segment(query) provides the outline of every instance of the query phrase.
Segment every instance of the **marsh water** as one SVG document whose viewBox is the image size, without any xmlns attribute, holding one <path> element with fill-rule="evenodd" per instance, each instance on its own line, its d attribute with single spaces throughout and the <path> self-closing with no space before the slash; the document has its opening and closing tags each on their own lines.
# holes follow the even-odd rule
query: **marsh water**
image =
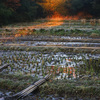
<svg viewBox="0 0 100 100">
<path fill-rule="evenodd" d="M 13 44 L 17 45 L 28 46 L 59 46 L 72 47 L 83 47 L 81 46 L 85 47 L 89 46 L 87 47 L 100 47 L 100 43 L 84 42 L 57 42 L 43 41 L 21 41 L 19 42 L 20 41 L 16 42 L 12 43 L 14 42 L 7 42 L 3 44 L 10 45 L 15 45 Z"/>
<path fill-rule="evenodd" d="M 3 70 L 3 73 L 12 74 L 20 73 L 25 74 L 29 74 L 33 76 L 33 77 L 37 76 L 39 78 L 43 78 L 43 73 L 48 73 L 49 69 L 51 70 L 52 68 L 52 66 L 56 66 L 58 68 L 65 68 L 69 67 L 69 68 L 73 67 L 73 68 L 77 66 L 79 67 L 81 65 L 85 63 L 84 60 L 94 59 L 98 59 L 100 58 L 100 54 L 87 54 L 82 53 L 80 54 L 59 52 L 55 53 L 51 52 L 53 53 L 44 53 L 38 52 L 34 51 L 36 52 L 29 51 L 31 52 L 21 51 L 0 51 L 0 56 L 2 59 L 2 65 L 6 63 L 9 63 L 13 66 L 8 67 L 8 68 Z M 61 76 L 62 74 L 58 73 L 60 74 L 56 77 L 59 79 L 61 79 Z M 67 75 L 66 78 L 68 77 L 67 73 L 63 73 L 63 74 L 63 78 L 66 74 Z M 74 76 L 73 78 L 75 78 Z"/>
</svg>

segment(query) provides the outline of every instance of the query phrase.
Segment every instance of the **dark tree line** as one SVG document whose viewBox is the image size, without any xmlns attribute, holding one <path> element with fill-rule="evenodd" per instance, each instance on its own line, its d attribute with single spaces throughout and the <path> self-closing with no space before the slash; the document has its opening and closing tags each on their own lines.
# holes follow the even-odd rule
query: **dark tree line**
<svg viewBox="0 0 100 100">
<path fill-rule="evenodd" d="M 53 9 L 52 11 L 51 9 L 49 14 L 49 10 L 44 10 L 46 9 L 50 9 L 48 8 L 49 6 L 47 6 L 47 8 L 44 7 L 40 4 L 43 3 L 48 3 L 49 1 L 49 5 L 53 1 L 51 0 L 0 0 L 0 25 L 16 22 L 29 21 L 34 21 L 35 19 L 43 17 L 50 16 L 50 14 L 53 14 Z M 58 12 L 60 14 L 65 16 L 68 15 L 75 15 L 79 13 L 80 12 L 85 12 L 86 14 L 90 14 L 94 17 L 95 17 L 99 18 L 100 16 L 100 0 L 63 0 L 61 1 L 65 1 L 65 3 L 61 3 L 56 6 L 58 7 L 54 7 L 54 11 Z M 54 1 L 57 2 L 56 0 Z"/>
<path fill-rule="evenodd" d="M 76 15 L 81 12 L 86 13 L 84 14 L 88 14 L 96 18 L 96 17 L 99 18 L 100 16 L 100 0 L 55 0 L 55 2 L 63 1 L 58 4 L 57 3 L 57 7 L 54 7 L 54 11 L 47 8 L 48 9 L 49 9 L 49 10 L 49 12 L 46 12 L 44 13 L 49 14 L 54 14 L 52 13 L 56 11 L 57 12 L 60 14 L 65 16 L 69 15 L 73 16 L 71 15 Z M 50 3 L 48 4 L 51 5 L 53 4 L 50 4 L 52 1 L 54 2 L 54 0 L 35 0 L 38 2 L 46 4 L 44 3 Z M 44 10 L 47 11 L 48 10 Z M 56 3 L 55 4 L 56 6 Z"/>
<path fill-rule="evenodd" d="M 71 14 L 74 15 L 80 12 L 85 12 L 92 15 L 92 16 L 96 17 L 100 17 L 100 0 L 66 0 L 66 9 L 68 9 L 68 12 L 71 16 Z"/>
<path fill-rule="evenodd" d="M 0 25 L 11 23 L 16 22 L 31 21 L 32 21 L 38 18 L 41 18 L 43 14 L 43 10 L 42 7 L 33 0 L 0 0 Z"/>
</svg>

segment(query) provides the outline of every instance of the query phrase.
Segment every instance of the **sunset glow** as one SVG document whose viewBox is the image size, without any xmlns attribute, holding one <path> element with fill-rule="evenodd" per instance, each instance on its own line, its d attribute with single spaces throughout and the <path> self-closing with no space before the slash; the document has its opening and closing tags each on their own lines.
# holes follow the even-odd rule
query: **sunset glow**
<svg viewBox="0 0 100 100">
<path fill-rule="evenodd" d="M 80 12 L 76 15 L 72 16 L 66 15 L 68 16 L 63 16 L 58 12 L 60 11 L 64 13 L 68 10 L 64 8 L 64 5 L 66 0 L 55 0 L 57 1 L 51 0 L 44 0 L 44 3 L 39 3 L 47 12 L 51 12 L 51 14 L 49 14 L 47 18 L 49 18 L 51 20 L 76 20 L 84 18 L 92 18 L 92 16 L 91 15 L 86 13 L 87 12 Z"/>
</svg>

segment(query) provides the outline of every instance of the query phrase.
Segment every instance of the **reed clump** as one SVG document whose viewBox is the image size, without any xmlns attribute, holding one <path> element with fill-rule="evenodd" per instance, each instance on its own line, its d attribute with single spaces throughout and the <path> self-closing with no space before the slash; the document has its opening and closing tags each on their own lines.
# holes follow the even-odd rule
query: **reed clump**
<svg viewBox="0 0 100 100">
<path fill-rule="evenodd" d="M 96 19 L 90 19 L 90 24 L 93 26 L 97 25 L 96 24 Z"/>
<path fill-rule="evenodd" d="M 81 19 L 81 22 L 84 26 L 86 23 L 86 19 Z"/>
</svg>

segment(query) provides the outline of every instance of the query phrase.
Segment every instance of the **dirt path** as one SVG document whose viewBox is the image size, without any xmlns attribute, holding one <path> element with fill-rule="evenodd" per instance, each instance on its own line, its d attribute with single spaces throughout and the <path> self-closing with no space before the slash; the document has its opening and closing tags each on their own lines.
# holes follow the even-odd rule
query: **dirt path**
<svg viewBox="0 0 100 100">
<path fill-rule="evenodd" d="M 52 46 L 48 45 L 50 46 L 26 46 L 21 44 L 15 45 L 17 44 L 12 45 L 14 44 L 5 44 L 1 46 L 8 47 L 19 47 L 32 48 L 56 48 L 69 49 L 74 49 L 78 50 L 79 49 L 83 49 L 96 50 L 100 50 L 100 47 L 73 47 L 59 46 L 50 45 Z"/>
<path fill-rule="evenodd" d="M 0 41 L 6 41 L 7 39 L 7 41 L 16 39 L 13 37 L 0 37 Z"/>
<path fill-rule="evenodd" d="M 100 49 L 100 47 L 72 47 L 60 46 L 55 46 L 51 45 L 53 46 L 30 46 L 33 47 L 45 47 L 56 48 L 60 48 L 73 49 L 94 49 L 95 50 Z"/>
</svg>

